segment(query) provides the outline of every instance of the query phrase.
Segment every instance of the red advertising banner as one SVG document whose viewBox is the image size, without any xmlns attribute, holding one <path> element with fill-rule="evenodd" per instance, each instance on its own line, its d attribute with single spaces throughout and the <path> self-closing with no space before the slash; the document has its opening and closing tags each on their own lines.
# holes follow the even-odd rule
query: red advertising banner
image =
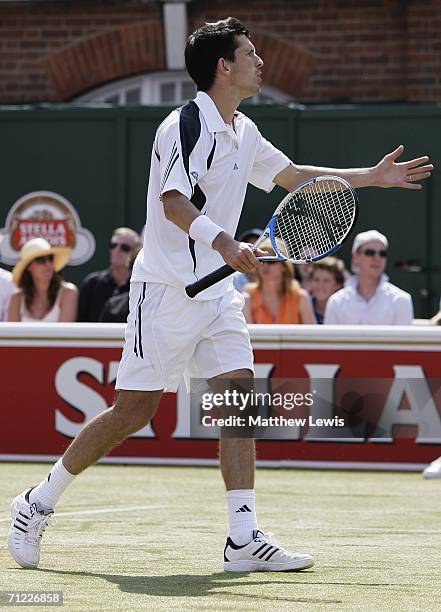
<svg viewBox="0 0 441 612">
<path fill-rule="evenodd" d="M 257 440 L 257 454 L 260 465 L 396 469 L 419 469 L 441 454 L 441 329 L 421 326 L 388 328 L 382 327 L 275 326 L 251 326 L 257 376 L 261 379 L 301 379 L 306 390 L 316 394 L 317 400 L 308 410 L 310 419 L 306 426 L 289 428 L 282 439 Z M 86 423 L 113 402 L 115 380 L 123 342 L 124 326 L 115 324 L 17 324 L 1 323 L 0 328 L 0 353 L 3 395 L 0 436 L 0 460 L 52 460 L 58 457 Z M 152 423 L 117 447 L 106 460 L 114 462 L 208 464 L 217 462 L 217 439 L 203 438 L 190 434 L 189 397 L 183 384 L 177 394 L 166 394 Z M 333 401 L 341 394 L 355 426 L 350 435 L 332 436 L 329 429 L 315 430 L 313 422 L 323 416 L 331 416 Z M 370 429 L 357 420 L 357 408 L 369 400 L 375 416 Z"/>
</svg>

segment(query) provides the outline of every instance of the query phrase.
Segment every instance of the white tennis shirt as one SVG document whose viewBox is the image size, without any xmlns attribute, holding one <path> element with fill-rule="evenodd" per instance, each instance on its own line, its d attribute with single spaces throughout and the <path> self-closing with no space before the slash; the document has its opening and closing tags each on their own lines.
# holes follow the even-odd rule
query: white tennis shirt
<svg viewBox="0 0 441 612">
<path fill-rule="evenodd" d="M 273 178 L 291 163 L 289 158 L 263 138 L 255 124 L 241 112 L 235 112 L 234 129 L 225 123 L 210 96 L 200 91 L 194 100 L 171 113 L 158 128 L 153 147 L 147 198 L 147 217 L 142 250 L 136 260 L 131 281 L 155 282 L 171 285 L 183 290 L 185 286 L 225 264 L 220 254 L 205 245 L 195 242 L 182 230 L 166 218 L 160 197 L 167 191 L 176 190 L 186 196 L 198 209 L 234 237 L 242 209 L 248 183 L 268 192 L 274 187 Z M 200 293 L 196 299 L 205 300 L 217 298 L 224 294 L 233 283 L 230 278 Z"/>
</svg>

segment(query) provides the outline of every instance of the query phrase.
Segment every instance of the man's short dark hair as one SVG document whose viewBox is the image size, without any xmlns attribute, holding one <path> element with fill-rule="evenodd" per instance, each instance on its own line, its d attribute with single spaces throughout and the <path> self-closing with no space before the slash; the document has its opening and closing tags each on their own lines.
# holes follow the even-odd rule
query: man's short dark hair
<svg viewBox="0 0 441 612">
<path fill-rule="evenodd" d="M 250 38 L 250 33 L 241 22 L 229 16 L 227 19 L 218 21 L 214 23 L 207 23 L 190 35 L 187 41 L 185 52 L 186 67 L 189 74 L 196 84 L 199 91 L 208 91 L 214 83 L 218 61 L 221 57 L 233 62 L 235 58 L 234 53 L 238 45 L 237 36 L 244 35 Z"/>
</svg>

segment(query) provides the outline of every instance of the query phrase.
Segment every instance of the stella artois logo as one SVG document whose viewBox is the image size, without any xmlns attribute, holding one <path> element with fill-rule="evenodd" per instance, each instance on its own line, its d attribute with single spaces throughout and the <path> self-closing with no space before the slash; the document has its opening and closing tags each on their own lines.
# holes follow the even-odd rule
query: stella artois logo
<svg viewBox="0 0 441 612">
<path fill-rule="evenodd" d="M 0 245 L 1 260 L 6 263 L 12 265 L 18 261 L 21 248 L 28 240 L 39 237 L 46 239 L 54 247 L 69 247 L 73 249 L 72 257 L 68 265 L 78 265 L 82 264 L 91 258 L 95 251 L 95 240 L 90 231 L 82 227 L 79 216 L 72 204 L 59 194 L 47 191 L 40 191 L 27 194 L 14 203 L 7 216 L 5 227 L 0 230 L 3 238 Z"/>
</svg>

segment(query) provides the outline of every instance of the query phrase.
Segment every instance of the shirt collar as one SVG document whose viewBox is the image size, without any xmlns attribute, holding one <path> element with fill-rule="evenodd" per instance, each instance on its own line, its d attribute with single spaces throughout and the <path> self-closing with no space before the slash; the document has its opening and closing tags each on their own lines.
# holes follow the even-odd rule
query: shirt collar
<svg viewBox="0 0 441 612">
<path fill-rule="evenodd" d="M 199 91 L 194 101 L 202 113 L 210 133 L 216 132 L 227 131 L 227 126 L 220 114 L 212 98 L 206 92 Z"/>
<path fill-rule="evenodd" d="M 346 287 L 350 287 L 354 289 L 356 292 L 359 281 L 359 275 L 355 274 L 348 279 L 345 284 Z M 376 291 L 386 283 L 389 281 L 389 278 L 384 272 L 381 277 Z"/>
</svg>

